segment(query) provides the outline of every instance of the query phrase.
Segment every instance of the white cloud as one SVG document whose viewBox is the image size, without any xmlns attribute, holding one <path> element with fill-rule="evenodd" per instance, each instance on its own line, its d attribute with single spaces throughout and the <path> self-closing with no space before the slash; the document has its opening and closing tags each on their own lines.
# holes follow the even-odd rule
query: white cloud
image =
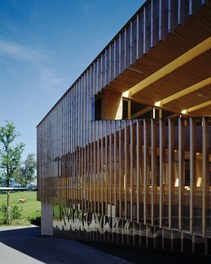
<svg viewBox="0 0 211 264">
<path fill-rule="evenodd" d="M 59 77 L 58 76 L 53 69 L 49 68 L 42 64 L 37 64 L 40 75 L 43 81 L 46 85 L 50 83 L 52 85 L 56 86 L 64 82 L 64 79 L 63 79 Z"/>
<path fill-rule="evenodd" d="M 0 39 L 0 56 L 17 60 L 21 62 L 24 62 L 29 63 L 35 67 L 39 75 L 39 78 L 44 85 L 43 89 L 46 85 L 46 89 L 49 90 L 47 87 L 57 86 L 60 84 L 64 84 L 64 79 L 60 78 L 53 68 L 47 64 L 51 63 L 50 62 L 50 61 L 46 56 L 34 49 L 26 45 L 21 44 L 16 42 L 9 41 Z M 14 72 L 14 68 L 8 66 L 10 65 L 4 60 L 7 65 L 7 70 L 11 72 Z"/>
<path fill-rule="evenodd" d="M 5 55 L 3 56 L 8 56 L 14 59 L 28 61 L 33 63 L 45 60 L 45 57 L 41 54 L 30 48 L 24 45 L 14 42 L 4 40 L 0 40 L 0 54 Z"/>
</svg>

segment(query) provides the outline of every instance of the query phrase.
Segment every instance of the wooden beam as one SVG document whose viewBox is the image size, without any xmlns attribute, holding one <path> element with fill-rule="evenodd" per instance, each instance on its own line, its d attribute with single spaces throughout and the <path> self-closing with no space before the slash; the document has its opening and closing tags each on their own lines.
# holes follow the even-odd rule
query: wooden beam
<svg viewBox="0 0 211 264">
<path fill-rule="evenodd" d="M 180 67 L 184 65 L 193 59 L 205 52 L 209 50 L 211 45 L 211 37 L 210 37 L 205 40 L 191 49 L 186 52 L 182 55 L 157 71 L 134 86 L 130 89 L 129 90 L 130 96 L 132 96 L 137 93 L 144 89 L 153 83 L 157 81 L 175 70 Z"/>
<path fill-rule="evenodd" d="M 187 109 L 182 111 L 181 113 L 185 114 L 189 114 L 189 113 L 205 107 L 211 105 L 211 100 L 208 101 L 203 103 Z"/>
<path fill-rule="evenodd" d="M 185 88 L 179 92 L 176 93 L 163 99 L 158 102 L 155 103 L 155 105 L 157 105 L 161 107 L 164 105 L 176 100 L 182 97 L 200 89 L 210 84 L 211 82 L 211 77 L 208 78 L 203 80 L 189 87 Z"/>
</svg>

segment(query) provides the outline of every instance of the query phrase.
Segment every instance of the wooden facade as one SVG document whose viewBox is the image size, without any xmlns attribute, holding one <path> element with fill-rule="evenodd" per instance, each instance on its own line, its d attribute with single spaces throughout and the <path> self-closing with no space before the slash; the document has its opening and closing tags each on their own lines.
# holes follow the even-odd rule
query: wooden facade
<svg viewBox="0 0 211 264">
<path fill-rule="evenodd" d="M 152 0 L 146 2 L 123 28 L 96 58 L 37 126 L 38 188 L 38 199 L 44 204 L 52 205 L 53 215 L 53 234 L 69 238 L 111 242 L 121 244 L 174 250 L 203 254 L 211 254 L 211 75 L 211 2 L 204 0 L 170 0 L 166 1 Z"/>
</svg>

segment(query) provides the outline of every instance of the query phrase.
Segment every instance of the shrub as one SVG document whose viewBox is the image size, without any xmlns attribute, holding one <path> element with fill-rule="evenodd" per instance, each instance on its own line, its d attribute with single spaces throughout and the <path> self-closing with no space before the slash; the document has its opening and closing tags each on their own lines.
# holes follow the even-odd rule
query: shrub
<svg viewBox="0 0 211 264">
<path fill-rule="evenodd" d="M 22 211 L 23 209 L 22 208 L 18 209 L 20 208 L 16 205 L 14 206 L 12 206 L 11 212 L 11 216 L 12 220 L 16 220 L 20 219 L 22 215 Z"/>
<path fill-rule="evenodd" d="M 36 216 L 30 219 L 29 220 L 32 225 L 41 226 L 41 216 Z"/>
<path fill-rule="evenodd" d="M 4 204 L 2 204 L 0 208 L 0 212 L 1 211 L 3 215 L 3 219 L 1 219 L 2 223 L 2 224 L 6 224 L 7 222 L 7 206 Z"/>
<path fill-rule="evenodd" d="M 4 204 L 2 204 L 0 208 L 0 212 L 1 211 L 3 215 L 2 224 L 10 224 L 11 220 L 17 220 L 21 218 L 22 212 L 22 207 L 21 209 L 16 205 L 11 207 L 10 214 L 10 220 L 7 218 L 9 217 L 8 214 L 8 210 L 6 205 Z"/>
</svg>

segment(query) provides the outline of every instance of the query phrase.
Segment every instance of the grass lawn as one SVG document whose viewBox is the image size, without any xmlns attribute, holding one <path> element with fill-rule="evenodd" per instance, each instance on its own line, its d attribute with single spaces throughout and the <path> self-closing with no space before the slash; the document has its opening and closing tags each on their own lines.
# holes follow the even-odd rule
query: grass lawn
<svg viewBox="0 0 211 264">
<path fill-rule="evenodd" d="M 37 199 L 37 192 L 35 191 L 21 191 L 13 192 L 14 191 L 10 192 L 10 207 L 17 206 L 21 211 L 21 215 L 20 219 L 13 220 L 11 224 L 14 225 L 29 225 L 32 223 L 33 219 L 39 218 L 41 214 L 41 204 Z M 1 209 L 2 205 L 6 205 L 7 203 L 7 193 L 5 192 L 0 194 L 0 207 Z M 3 216 L 3 212 L 0 210 L 0 224 L 4 223 L 3 222 L 4 217 Z M 19 202 L 19 199 L 25 199 L 26 202 L 22 203 Z"/>
</svg>

